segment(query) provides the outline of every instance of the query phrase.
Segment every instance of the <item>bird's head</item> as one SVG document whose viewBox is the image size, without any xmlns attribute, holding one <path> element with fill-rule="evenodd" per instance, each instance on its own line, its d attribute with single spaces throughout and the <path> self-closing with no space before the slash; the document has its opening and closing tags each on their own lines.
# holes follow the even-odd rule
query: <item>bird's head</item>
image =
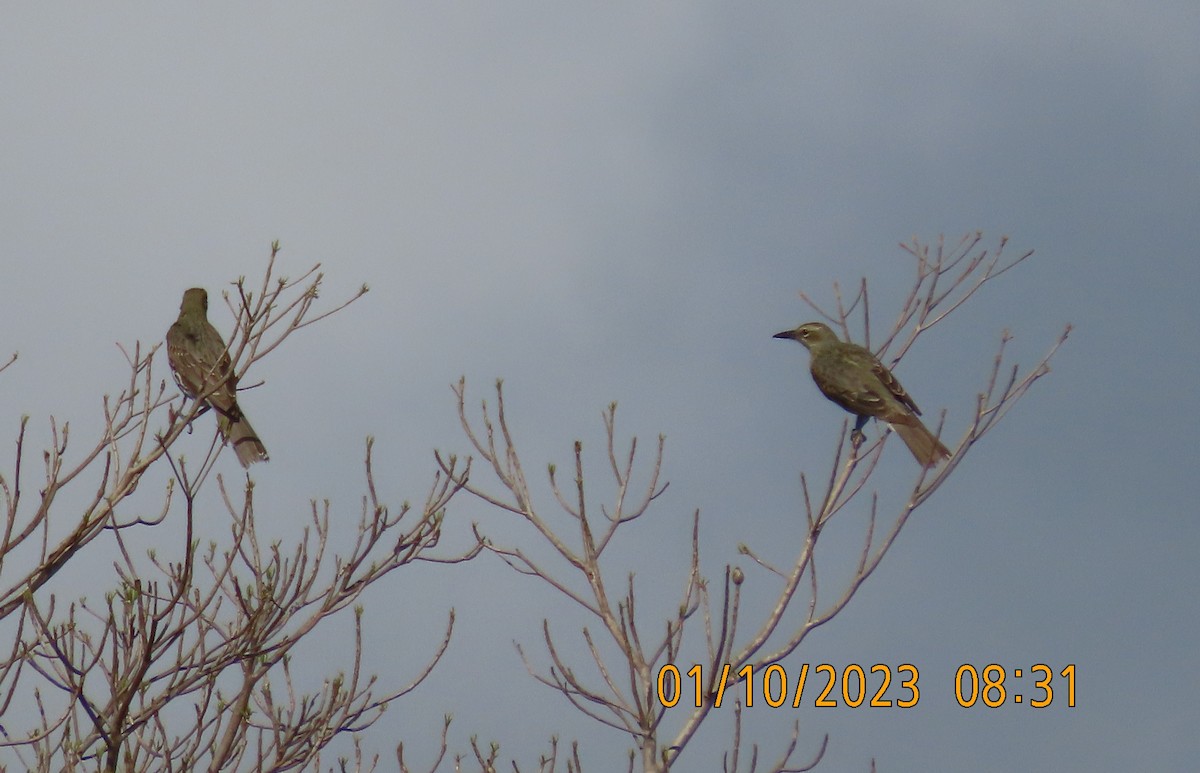
<svg viewBox="0 0 1200 773">
<path fill-rule="evenodd" d="M 818 322 L 807 322 L 794 329 L 777 333 L 772 337 L 780 339 L 791 339 L 797 341 L 810 350 L 814 344 L 818 345 L 839 341 L 837 334 L 825 324 Z"/>
<path fill-rule="evenodd" d="M 208 306 L 208 298 L 206 290 L 202 288 L 190 288 L 184 292 L 180 309 L 182 313 L 197 313 L 202 315 L 206 315 Z"/>
</svg>

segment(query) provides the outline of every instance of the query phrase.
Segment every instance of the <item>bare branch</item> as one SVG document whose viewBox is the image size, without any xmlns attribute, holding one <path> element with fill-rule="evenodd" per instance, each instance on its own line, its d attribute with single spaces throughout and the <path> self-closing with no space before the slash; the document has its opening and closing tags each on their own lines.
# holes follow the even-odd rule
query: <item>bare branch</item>
<svg viewBox="0 0 1200 773">
<path fill-rule="evenodd" d="M 174 455 L 173 444 L 203 412 L 204 394 L 179 404 L 152 370 L 159 344 L 118 347 L 129 367 L 129 378 L 119 394 L 102 399 L 104 428 L 94 445 L 68 463 L 72 428 L 50 419 L 51 444 L 44 453 L 40 497 L 31 504 L 24 496 L 27 417 L 20 422 L 12 472 L 0 474 L 5 521 L 0 537 L 0 618 L 8 618 L 16 637 L 0 657 L 0 714 L 29 718 L 21 729 L 0 726 L 0 746 L 31 770 L 278 770 L 320 765 L 321 752 L 336 737 L 370 728 L 386 708 L 425 679 L 444 655 L 454 626 L 452 609 L 442 641 L 404 686 L 386 688 L 362 670 L 365 589 L 413 561 L 459 562 L 476 554 L 435 556 L 448 502 L 466 483 L 469 470 L 450 460 L 434 479 L 422 508 L 390 508 L 377 499 L 370 438 L 365 459 L 367 487 L 362 514 L 347 551 L 335 554 L 330 542 L 330 503 L 312 502 L 311 522 L 292 546 L 260 541 L 255 519 L 254 482 L 247 477 L 237 498 L 214 471 L 220 447 L 215 438 L 198 466 Z M 294 282 L 272 276 L 279 244 L 274 244 L 260 291 L 250 293 L 241 279 L 230 307 L 238 326 L 229 350 L 239 376 L 297 331 L 347 306 L 367 289 L 331 310 L 317 313 L 314 304 L 322 278 L 316 267 Z M 45 584 L 102 535 L 111 536 L 112 576 L 113 587 L 98 605 L 84 598 L 63 607 Z M 353 625 L 344 627 L 350 646 L 346 667 L 314 686 L 299 684 L 291 664 L 298 644 L 319 627 L 333 628 L 337 616 L 353 613 Z M 228 535 L 202 549 L 195 535 L 198 495 L 214 479 L 229 524 Z M 160 508 L 127 514 L 129 498 L 158 459 L 169 472 Z M 169 516 L 185 519 L 182 544 L 157 545 L 143 556 L 131 548 L 130 535 L 162 524 Z M 74 486 L 74 500 L 83 500 L 81 513 L 54 518 L 58 495 Z M 372 770 L 378 763 L 353 742 L 355 769 Z M 94 489 L 78 490 L 86 472 L 98 480 Z"/>
<path fill-rule="evenodd" d="M 823 492 L 810 491 L 808 476 L 801 474 L 804 515 L 800 546 L 789 567 L 775 566 L 745 544 L 737 547 L 777 585 L 767 613 L 748 628 L 740 618 L 745 575 L 740 567 L 726 566 L 719 600 L 700 571 L 698 513 L 692 525 L 691 560 L 677 611 L 659 625 L 647 626 L 639 619 L 635 576 L 627 575 L 626 590 L 615 604 L 608 595 L 602 558 L 618 529 L 642 517 L 667 486 L 658 484 L 664 444 L 661 435 L 644 494 L 632 507 L 629 499 L 635 471 L 636 438 L 620 453 L 615 438 L 615 402 L 604 411 L 605 451 L 613 491 L 599 507 L 606 521 L 595 530 L 595 484 L 584 486 L 581 442 L 574 443 L 572 485 L 560 487 L 555 464 L 548 468 L 548 491 L 577 534 L 556 533 L 534 503 L 508 423 L 500 381 L 496 387 L 496 425 L 485 401 L 480 422 L 470 420 L 465 409 L 465 380 L 454 387 L 464 434 L 496 475 L 497 492 L 473 480 L 463 488 L 484 502 L 524 518 L 553 549 L 562 567 L 533 561 L 523 546 L 499 546 L 476 526 L 477 544 L 523 575 L 534 577 L 575 602 L 608 631 L 606 647 L 583 625 L 584 644 L 596 677 L 588 681 L 569 664 L 569 655 L 552 636 L 545 620 L 541 637 L 552 666 L 546 671 L 535 668 L 517 646 L 532 677 L 562 694 L 577 709 L 606 726 L 625 730 L 645 771 L 670 770 L 713 710 L 716 694 L 738 684 L 751 671 L 790 656 L 812 630 L 836 617 L 880 564 L 910 516 L 936 492 L 969 451 L 1048 370 L 1048 362 L 1066 338 L 1066 331 L 1049 353 L 1028 373 L 1004 364 L 1004 336 L 989 381 L 952 456 L 936 470 L 919 469 L 906 502 L 892 517 L 881 512 L 881 499 L 870 483 L 882 460 L 889 431 L 865 443 L 844 422 Z M 921 334 L 939 324 L 993 280 L 1027 259 L 1032 253 L 1004 258 L 1005 238 L 994 251 L 981 249 L 982 235 L 975 232 L 949 249 L 940 238 L 935 249 L 915 241 L 901 246 L 913 260 L 914 278 L 890 329 L 875 338 L 874 350 L 894 364 L 914 346 Z M 705 691 L 699 704 L 683 715 L 669 742 L 660 737 L 666 709 L 658 703 L 657 678 L 661 667 L 680 656 L 691 617 L 699 608 L 707 653 Z M 816 563 L 820 534 L 833 518 L 848 518 L 858 511 L 864 514 L 863 538 L 850 581 L 827 598 L 819 582 Z M 870 346 L 873 320 L 868 282 L 864 277 L 848 295 L 835 282 L 831 312 L 802 292 L 800 298 L 847 338 L 857 329 Z M 798 766 L 790 762 L 798 745 L 798 724 L 772 772 L 810 770 L 822 760 L 829 740 L 825 737 L 811 760 Z M 735 710 L 735 730 L 725 768 L 735 772 L 743 763 L 740 707 Z M 935 433 L 939 436 L 956 421 L 943 410 Z M 756 746 L 749 749 L 749 770 L 757 770 L 760 755 Z M 653 642 L 644 639 L 646 630 L 662 630 Z"/>
</svg>

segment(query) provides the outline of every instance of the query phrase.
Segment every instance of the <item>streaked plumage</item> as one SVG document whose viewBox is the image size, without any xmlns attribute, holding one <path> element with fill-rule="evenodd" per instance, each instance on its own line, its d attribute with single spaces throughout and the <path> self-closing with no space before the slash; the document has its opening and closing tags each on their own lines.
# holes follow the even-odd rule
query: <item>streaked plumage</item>
<svg viewBox="0 0 1200 773">
<path fill-rule="evenodd" d="M 950 455 L 949 451 L 925 426 L 918 417 L 922 412 L 889 370 L 867 349 L 856 344 L 841 341 L 833 330 L 823 323 L 809 322 L 791 330 L 775 334 L 775 338 L 797 340 L 810 351 L 810 369 L 814 382 L 827 398 L 859 417 L 856 429 L 860 429 L 869 416 L 889 423 L 905 443 L 919 463 L 929 468 Z"/>
<path fill-rule="evenodd" d="M 255 462 L 268 460 L 266 449 L 238 405 L 236 396 L 237 384 L 228 351 L 219 333 L 207 320 L 208 293 L 202 288 L 192 288 L 185 291 L 177 320 L 170 328 L 166 336 L 168 359 L 178 385 L 188 397 L 207 394 L 205 401 L 217 414 L 217 425 L 222 436 L 234 449 L 240 463 L 244 468 Z"/>
</svg>

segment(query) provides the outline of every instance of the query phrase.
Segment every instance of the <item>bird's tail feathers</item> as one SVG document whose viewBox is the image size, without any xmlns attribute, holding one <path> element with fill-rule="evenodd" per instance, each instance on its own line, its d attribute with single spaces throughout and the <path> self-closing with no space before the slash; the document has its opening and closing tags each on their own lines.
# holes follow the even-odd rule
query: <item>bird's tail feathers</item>
<svg viewBox="0 0 1200 773">
<path fill-rule="evenodd" d="M 219 414 L 218 421 L 222 434 L 228 444 L 232 446 L 241 465 L 246 469 L 252 463 L 269 460 L 265 446 L 261 441 L 246 417 L 238 412 L 236 419 L 232 420 L 223 414 Z"/>
<path fill-rule="evenodd" d="M 936 466 L 941 460 L 950 457 L 950 452 L 928 429 L 920 420 L 913 416 L 911 423 L 891 423 L 892 427 L 904 442 L 918 462 L 928 468 Z"/>
</svg>

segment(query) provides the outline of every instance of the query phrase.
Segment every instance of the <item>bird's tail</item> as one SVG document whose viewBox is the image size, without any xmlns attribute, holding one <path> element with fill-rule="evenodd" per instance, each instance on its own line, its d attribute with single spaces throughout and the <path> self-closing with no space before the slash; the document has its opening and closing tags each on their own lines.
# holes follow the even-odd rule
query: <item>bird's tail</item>
<svg viewBox="0 0 1200 773">
<path fill-rule="evenodd" d="M 904 442 L 918 462 L 928 468 L 936 466 L 940 460 L 950 457 L 950 452 L 928 429 L 920 420 L 912 415 L 910 423 L 891 423 L 892 427 Z"/>
<path fill-rule="evenodd" d="M 236 411 L 233 418 L 223 415 L 219 415 L 218 422 L 223 436 L 228 444 L 233 447 L 239 461 L 244 468 L 248 468 L 250 464 L 269 459 L 266 449 L 248 420 L 240 411 Z"/>
</svg>

